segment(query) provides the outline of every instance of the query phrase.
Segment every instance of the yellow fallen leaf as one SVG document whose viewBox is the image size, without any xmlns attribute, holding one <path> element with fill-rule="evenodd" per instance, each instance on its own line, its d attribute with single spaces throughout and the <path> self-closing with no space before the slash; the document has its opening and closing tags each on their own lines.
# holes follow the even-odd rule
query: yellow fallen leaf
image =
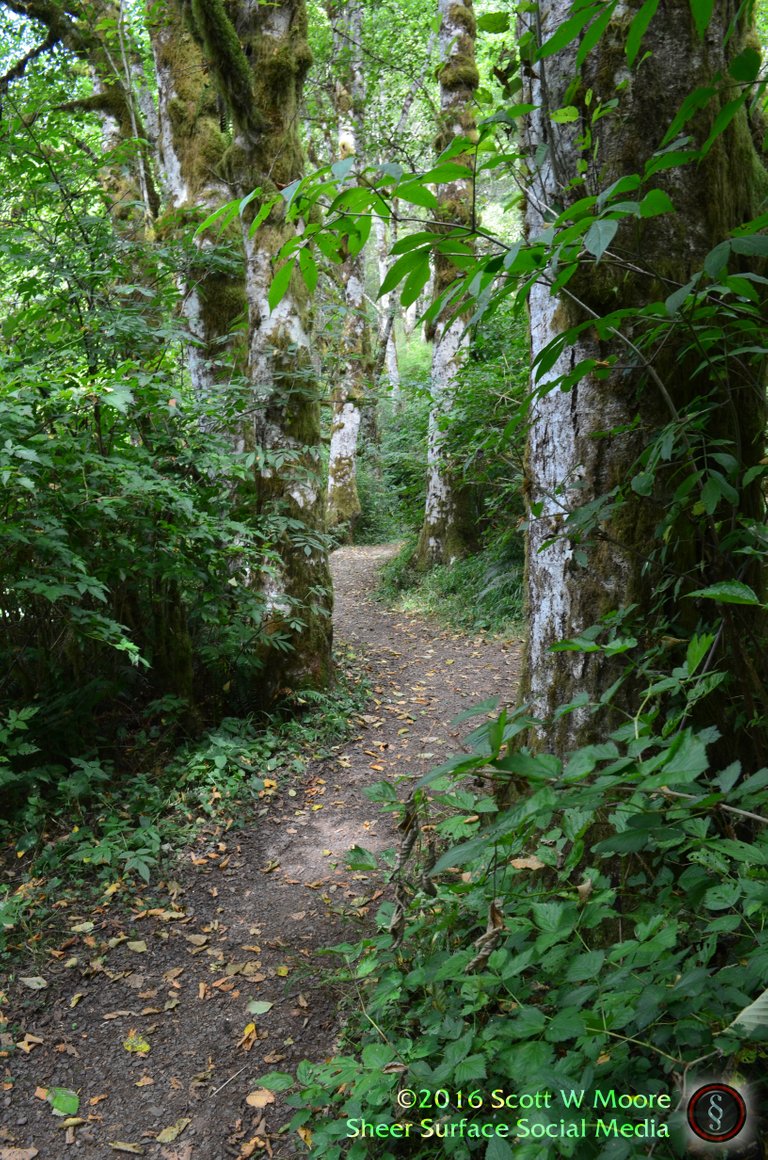
<svg viewBox="0 0 768 1160">
<path fill-rule="evenodd" d="M 201 947 L 205 945 L 208 941 L 208 936 L 200 934 L 192 934 L 183 936 L 192 946 Z"/>
<path fill-rule="evenodd" d="M 141 1087 L 149 1086 L 154 1084 L 155 1082 L 153 1078 L 147 1075 L 143 1075 L 138 1081 L 136 1081 L 134 1086 Z"/>
<path fill-rule="evenodd" d="M 136 953 L 145 953 L 147 950 L 147 943 L 143 940 L 127 941 L 127 948 Z"/>
<path fill-rule="evenodd" d="M 282 965 L 277 967 L 275 972 L 277 976 L 282 977 L 287 977 L 289 973 L 289 969 L 286 965 Z"/>
<path fill-rule="evenodd" d="M 298 1133 L 303 1142 L 311 1149 L 312 1144 L 312 1134 L 310 1130 L 302 1126 L 298 1128 Z"/>
<path fill-rule="evenodd" d="M 110 897 L 115 894 L 117 890 L 119 890 L 121 886 L 121 882 L 117 881 L 108 885 L 103 892 L 106 897 Z"/>
<path fill-rule="evenodd" d="M 70 1117 L 64 1120 L 57 1126 L 65 1128 L 72 1128 L 83 1125 L 88 1122 L 86 1118 L 80 1117 Z"/>
<path fill-rule="evenodd" d="M 69 1007 L 74 1008 L 80 1001 L 84 997 L 84 993 L 75 993 L 71 998 L 69 1002 Z"/>
<path fill-rule="evenodd" d="M 108 1098 L 108 1094 L 105 1093 L 94 1096 L 89 1099 L 89 1105 L 94 1106 Z"/>
<path fill-rule="evenodd" d="M 250 1106 L 256 1108 L 262 1108 L 275 1101 L 275 1097 L 272 1092 L 265 1088 L 261 1088 L 253 1091 L 246 1096 L 246 1103 Z"/>
<path fill-rule="evenodd" d="M 183 1132 L 187 1125 L 191 1122 L 191 1118 L 181 1118 L 172 1125 L 162 1130 L 155 1138 L 157 1142 L 164 1143 L 168 1143 L 172 1142 Z"/>
<path fill-rule="evenodd" d="M 151 1049 L 149 1042 L 135 1029 L 131 1029 L 123 1042 L 123 1046 L 126 1051 L 144 1055 L 148 1054 Z"/>
<path fill-rule="evenodd" d="M 137 1144 L 115 1141 L 117 1142 L 109 1142 L 108 1146 L 115 1151 L 140 1155 L 144 1154 L 143 1148 Z"/>
<path fill-rule="evenodd" d="M 35 1047 L 41 1045 L 44 1041 L 43 1039 L 30 1033 L 26 1033 L 23 1039 L 17 1042 L 15 1046 L 20 1050 L 29 1055 L 34 1048 Z"/>
<path fill-rule="evenodd" d="M 322 852 L 323 856 L 327 857 L 332 855 L 332 851 L 329 849 L 324 849 Z"/>
</svg>

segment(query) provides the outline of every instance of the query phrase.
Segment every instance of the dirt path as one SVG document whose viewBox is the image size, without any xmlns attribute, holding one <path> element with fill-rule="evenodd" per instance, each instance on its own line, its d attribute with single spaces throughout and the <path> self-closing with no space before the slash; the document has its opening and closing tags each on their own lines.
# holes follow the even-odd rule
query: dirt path
<svg viewBox="0 0 768 1160">
<path fill-rule="evenodd" d="M 341 548 L 334 556 L 336 640 L 362 653 L 375 692 L 356 733 L 333 760 L 312 766 L 300 783 L 284 786 L 259 826 L 210 836 L 187 855 L 152 907 L 133 915 L 129 923 L 106 906 L 90 914 L 62 913 L 62 946 L 45 964 L 31 963 L 5 986 L 7 1028 L 0 1028 L 0 1160 L 56 1160 L 70 1155 L 102 1160 L 128 1153 L 163 1160 L 210 1160 L 270 1156 L 283 1160 L 305 1152 L 296 1141 L 278 1133 L 291 1112 L 277 1100 L 262 1109 L 246 1103 L 259 1076 L 270 1070 L 292 1070 L 302 1058 L 321 1059 L 332 1053 L 341 996 L 323 981 L 315 950 L 358 935 L 361 922 L 375 911 L 380 884 L 344 868 L 344 853 L 355 844 L 377 851 L 395 844 L 387 819 L 362 793 L 374 781 L 421 774 L 455 750 L 460 732 L 449 723 L 462 709 L 493 694 L 512 701 L 518 680 L 519 646 L 462 637 L 417 617 L 394 614 L 370 600 L 379 567 L 394 550 L 389 547 Z M 58 1087 L 77 1092 L 81 1102 L 73 1123 L 54 1115 L 43 1093 Z M 254 1000 L 262 1006 L 250 1014 L 248 1004 Z"/>
</svg>

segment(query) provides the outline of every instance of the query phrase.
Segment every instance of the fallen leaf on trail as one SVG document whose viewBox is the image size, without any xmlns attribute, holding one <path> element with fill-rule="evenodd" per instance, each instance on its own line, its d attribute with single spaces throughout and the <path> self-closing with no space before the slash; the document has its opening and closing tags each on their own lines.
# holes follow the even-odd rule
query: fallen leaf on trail
<svg viewBox="0 0 768 1160">
<path fill-rule="evenodd" d="M 370 763 L 369 768 L 376 771 L 383 771 L 385 767 L 383 765 L 376 763 Z"/>
<path fill-rule="evenodd" d="M 135 1082 L 134 1086 L 141 1087 L 149 1086 L 154 1084 L 155 1082 L 153 1078 L 147 1075 L 143 1075 L 139 1080 Z"/>
<path fill-rule="evenodd" d="M 115 1142 L 109 1142 L 108 1146 L 115 1151 L 140 1155 L 144 1155 L 144 1150 L 141 1145 L 117 1141 Z"/>
<path fill-rule="evenodd" d="M 246 1025 L 241 1039 L 237 1045 L 247 1051 L 250 1051 L 257 1037 L 257 1031 L 256 1026 L 252 1021 Z"/>
<path fill-rule="evenodd" d="M 196 947 L 203 947 L 208 941 L 208 936 L 201 934 L 190 934 L 183 937 L 191 944 Z"/>
<path fill-rule="evenodd" d="M 48 987 L 47 981 L 43 978 L 39 976 L 34 976 L 30 977 L 19 977 L 19 983 L 31 990 L 40 990 Z"/>
<path fill-rule="evenodd" d="M 39 1086 L 35 1088 L 34 1097 L 38 1099 L 45 1100 L 47 1099 L 48 1089 Z"/>
<path fill-rule="evenodd" d="M 23 1039 L 17 1042 L 15 1046 L 20 1050 L 29 1055 L 33 1049 L 44 1042 L 43 1038 L 33 1035 L 30 1033 L 26 1033 Z"/>
<path fill-rule="evenodd" d="M 280 865 L 278 861 L 273 860 L 264 867 L 259 868 L 261 873 L 267 874 L 279 869 Z"/>
<path fill-rule="evenodd" d="M 302 1126 L 298 1128 L 298 1134 L 307 1147 L 311 1149 L 312 1143 L 312 1134 L 310 1130 Z"/>
<path fill-rule="evenodd" d="M 92 921 L 84 921 L 70 928 L 71 933 L 78 934 L 87 934 L 94 930 L 96 924 Z"/>
<path fill-rule="evenodd" d="M 94 1096 L 89 1099 L 89 1106 L 95 1106 L 108 1098 L 108 1094 L 105 1093 Z"/>
<path fill-rule="evenodd" d="M 247 1010 L 250 1014 L 257 1015 L 264 1014 L 271 1010 L 274 1004 L 268 1001 L 252 1000 L 247 1005 Z"/>
<path fill-rule="evenodd" d="M 308 1002 L 304 995 L 300 993 L 297 1000 L 299 1006 L 303 1008 L 308 1008 Z"/>
<path fill-rule="evenodd" d="M 243 976 L 254 982 L 259 982 L 264 980 L 265 976 L 259 969 L 261 964 L 257 962 L 251 962 L 249 963 L 245 963 L 239 973 Z"/>
<path fill-rule="evenodd" d="M 106 1013 L 101 1018 L 106 1021 L 128 1016 L 133 1016 L 134 1012 L 132 1010 L 122 1009 Z"/>
<path fill-rule="evenodd" d="M 103 894 L 107 897 L 111 897 L 116 891 L 120 889 L 121 884 L 119 881 L 110 884 L 105 888 Z"/>
<path fill-rule="evenodd" d="M 302 921 L 306 916 L 306 911 L 298 911 L 300 912 L 291 913 L 290 918 L 295 921 Z"/>
<path fill-rule="evenodd" d="M 269 1089 L 261 1088 L 253 1091 L 246 1096 L 246 1103 L 250 1106 L 256 1108 L 262 1108 L 275 1101 L 275 1096 Z"/>
<path fill-rule="evenodd" d="M 69 1002 L 69 1007 L 74 1008 L 80 1001 L 84 997 L 84 993 L 78 992 L 72 996 Z"/>
<path fill-rule="evenodd" d="M 545 868 L 545 863 L 535 856 L 515 858 L 510 861 L 510 865 L 516 869 L 530 869 L 535 870 Z"/>
<path fill-rule="evenodd" d="M 261 947 L 257 945 L 253 944 L 246 944 L 248 945 L 243 945 L 242 949 L 258 954 L 261 953 Z"/>
<path fill-rule="evenodd" d="M 89 1121 L 83 1117 L 70 1117 L 65 1119 L 60 1126 L 69 1130 L 82 1125 Z"/>
<path fill-rule="evenodd" d="M 74 1046 L 64 1042 L 55 1045 L 54 1051 L 61 1054 L 65 1053 L 76 1058 L 80 1058 L 80 1054 Z"/>
<path fill-rule="evenodd" d="M 176 968 L 171 968 L 163 973 L 163 979 L 168 982 L 170 982 L 180 977 L 180 975 L 184 972 L 185 968 L 183 967 L 174 967 Z"/>
<path fill-rule="evenodd" d="M 270 1052 L 262 1057 L 264 1063 L 271 1064 L 279 1063 L 285 1059 L 285 1055 L 274 1052 Z"/>
<path fill-rule="evenodd" d="M 0 1160 L 34 1160 L 34 1158 L 39 1156 L 39 1151 L 34 1147 L 25 1148 L 9 1147 L 0 1147 Z"/>
<path fill-rule="evenodd" d="M 151 1049 L 149 1042 L 135 1029 L 131 1029 L 123 1043 L 124 1049 L 128 1052 L 143 1054 L 147 1054 Z"/>
<path fill-rule="evenodd" d="M 45 1098 L 50 1103 L 54 1115 L 67 1117 L 76 1115 L 79 1108 L 80 1101 L 77 1093 L 69 1089 L 58 1087 L 49 1088 Z"/>
<path fill-rule="evenodd" d="M 155 1138 L 157 1142 L 164 1143 L 171 1143 L 180 1135 L 191 1121 L 191 1118 L 181 1118 L 172 1125 L 162 1130 Z"/>
<path fill-rule="evenodd" d="M 128 949 L 135 953 L 145 953 L 147 950 L 147 943 L 143 940 L 134 940 L 126 942 Z"/>
<path fill-rule="evenodd" d="M 275 974 L 280 977 L 287 977 L 289 973 L 289 968 L 284 965 L 276 967 Z"/>
</svg>

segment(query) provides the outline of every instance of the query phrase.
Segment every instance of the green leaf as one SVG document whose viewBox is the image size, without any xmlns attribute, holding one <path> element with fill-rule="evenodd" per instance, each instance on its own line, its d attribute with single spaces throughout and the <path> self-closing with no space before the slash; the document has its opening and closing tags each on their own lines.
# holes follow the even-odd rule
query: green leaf
<svg viewBox="0 0 768 1160">
<path fill-rule="evenodd" d="M 714 0 L 690 0 L 690 4 L 693 18 L 699 37 L 703 39 L 712 17 L 714 4 Z"/>
<path fill-rule="evenodd" d="M 652 189 L 645 196 L 640 203 L 639 210 L 641 217 L 646 218 L 654 217 L 666 213 L 671 213 L 675 212 L 673 204 L 667 193 L 660 189 Z"/>
<path fill-rule="evenodd" d="M 287 293 L 294 267 L 294 261 L 288 261 L 281 267 L 274 276 L 268 294 L 268 304 L 271 312 L 273 311 Z"/>
<path fill-rule="evenodd" d="M 768 256 L 768 236 L 764 235 L 748 235 L 733 238 L 730 243 L 732 251 L 739 254 L 759 256 L 763 257 Z"/>
<path fill-rule="evenodd" d="M 406 308 L 418 299 L 422 291 L 429 281 L 431 272 L 430 262 L 427 255 L 423 255 L 420 263 L 407 277 L 400 295 L 400 302 Z"/>
<path fill-rule="evenodd" d="M 256 1081 L 259 1085 L 275 1092 L 289 1090 L 296 1082 L 293 1076 L 287 1073 L 271 1072 L 262 1076 Z"/>
<path fill-rule="evenodd" d="M 437 209 L 439 203 L 434 193 L 425 186 L 422 179 L 415 181 L 411 181 L 398 185 L 396 193 L 399 199 L 415 205 L 432 209 Z"/>
<path fill-rule="evenodd" d="M 579 109 L 574 106 L 565 106 L 550 113 L 550 120 L 554 123 L 571 123 L 577 121 L 581 115 Z"/>
<path fill-rule="evenodd" d="M 686 666 L 688 675 L 693 675 L 708 652 L 712 645 L 715 639 L 715 634 L 706 634 L 702 636 L 694 635 L 688 644 L 686 656 Z"/>
<path fill-rule="evenodd" d="M 271 1010 L 274 1004 L 272 1002 L 260 1000 L 252 1000 L 247 1005 L 247 1010 L 250 1014 L 259 1015 L 264 1014 Z"/>
<path fill-rule="evenodd" d="M 477 18 L 477 27 L 478 31 L 487 32 L 494 34 L 506 32 L 510 26 L 510 20 L 508 12 L 497 12 L 485 13 Z"/>
<path fill-rule="evenodd" d="M 732 77 L 738 81 L 748 84 L 753 83 L 758 77 L 762 63 L 760 51 L 753 47 L 747 47 L 730 62 L 728 71 Z"/>
<path fill-rule="evenodd" d="M 306 248 L 299 249 L 299 268 L 308 292 L 312 295 L 316 289 L 318 278 L 318 268 L 314 259 L 310 253 Z"/>
<path fill-rule="evenodd" d="M 646 0 L 634 17 L 627 37 L 626 48 L 627 62 L 630 68 L 633 66 L 639 51 L 642 39 L 658 7 L 659 0 Z"/>
<path fill-rule="evenodd" d="M 76 1115 L 80 1105 L 80 1099 L 76 1092 L 62 1087 L 55 1087 L 47 1090 L 46 1099 L 50 1104 L 55 1115 L 60 1116 L 72 1116 Z"/>
<path fill-rule="evenodd" d="M 749 586 L 739 581 L 724 581 L 714 584 L 702 589 L 698 589 L 687 594 L 688 597 L 710 599 L 718 603 L 759 606 L 760 602 L 757 596 Z"/>
<path fill-rule="evenodd" d="M 584 245 L 587 251 L 593 255 L 599 261 L 605 251 L 613 239 L 618 229 L 619 221 L 604 219 L 600 219 L 592 223 L 584 238 Z"/>
<path fill-rule="evenodd" d="M 581 32 L 590 21 L 602 11 L 602 5 L 595 4 L 588 6 L 575 14 L 561 24 L 551 37 L 542 44 L 535 55 L 538 60 L 544 59 L 558 53 L 578 37 Z"/>
</svg>

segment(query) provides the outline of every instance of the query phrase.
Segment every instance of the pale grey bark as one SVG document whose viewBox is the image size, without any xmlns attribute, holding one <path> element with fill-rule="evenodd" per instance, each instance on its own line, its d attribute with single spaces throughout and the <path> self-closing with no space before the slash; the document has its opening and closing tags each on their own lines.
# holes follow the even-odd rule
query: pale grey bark
<svg viewBox="0 0 768 1160">
<path fill-rule="evenodd" d="M 417 558 L 420 568 L 449 563 L 465 554 L 467 547 L 466 527 L 467 523 L 466 499 L 446 454 L 443 421 L 450 412 L 462 362 L 468 349 L 465 317 L 449 318 L 444 315 L 439 317 L 435 326 L 431 377 L 432 404 L 430 409 L 427 455 L 427 489 L 424 520 L 417 550 Z M 473 100 L 478 78 L 475 62 L 475 22 L 472 1 L 439 0 L 440 116 L 436 145 L 438 154 L 457 138 L 470 138 L 475 131 Z M 470 224 L 474 185 L 470 179 L 459 179 L 437 186 L 438 216 L 445 222 Z M 433 290 L 437 295 L 445 290 L 457 273 L 446 257 L 437 253 L 434 262 Z"/>
<path fill-rule="evenodd" d="M 600 725 L 584 710 L 554 719 L 558 709 L 586 690 L 595 701 L 613 683 L 622 666 L 599 653 L 551 652 L 551 645 L 581 633 L 604 615 L 634 605 L 640 621 L 652 605 L 656 575 L 647 563 L 656 525 L 668 500 L 661 491 L 648 501 L 626 489 L 621 508 L 612 512 L 583 543 L 568 534 L 568 514 L 625 483 L 637 455 L 659 429 L 690 402 L 690 393 L 708 390 L 702 379 L 693 389 L 684 343 L 673 335 L 658 355 L 653 378 L 620 340 L 601 343 L 590 329 L 538 380 L 527 454 L 527 498 L 529 509 L 527 584 L 530 623 L 524 681 L 526 700 L 544 723 L 537 732 L 538 742 L 562 751 L 600 735 Z M 688 0 L 672 0 L 660 6 L 644 39 L 642 67 L 627 68 L 625 45 L 629 19 L 620 5 L 595 49 L 587 56 L 576 87 L 578 42 L 524 68 L 524 100 L 534 105 L 523 140 L 529 168 L 525 224 L 527 240 L 536 240 L 553 216 L 578 198 L 597 194 L 625 174 L 641 173 L 687 93 L 728 73 L 728 55 L 735 53 L 743 28 L 728 36 L 731 5 L 716 1 L 712 21 L 702 41 L 695 31 Z M 683 166 L 658 175 L 653 181 L 667 190 L 678 213 L 624 225 L 597 266 L 583 251 L 583 266 L 562 294 L 552 296 L 548 287 L 555 273 L 547 271 L 530 293 L 532 357 L 566 328 L 621 305 L 636 306 L 664 298 L 700 267 L 706 253 L 736 225 L 758 212 L 756 156 L 742 114 L 700 167 Z M 523 22 L 541 44 L 572 15 L 571 0 L 542 0 L 537 13 L 523 15 Z M 547 388 L 587 357 L 602 360 L 619 351 L 622 357 L 607 379 L 588 374 L 567 392 Z M 744 411 L 734 438 L 747 456 L 756 454 L 756 426 Z M 715 99 L 697 121 L 695 130 L 704 141 L 719 107 Z M 550 115 L 567 103 L 579 105 L 580 120 L 560 124 Z M 594 109 L 618 97 L 619 109 L 593 121 Z M 688 541 L 678 549 L 695 560 L 698 549 Z M 586 131 L 594 134 L 588 150 L 582 145 Z"/>
</svg>

